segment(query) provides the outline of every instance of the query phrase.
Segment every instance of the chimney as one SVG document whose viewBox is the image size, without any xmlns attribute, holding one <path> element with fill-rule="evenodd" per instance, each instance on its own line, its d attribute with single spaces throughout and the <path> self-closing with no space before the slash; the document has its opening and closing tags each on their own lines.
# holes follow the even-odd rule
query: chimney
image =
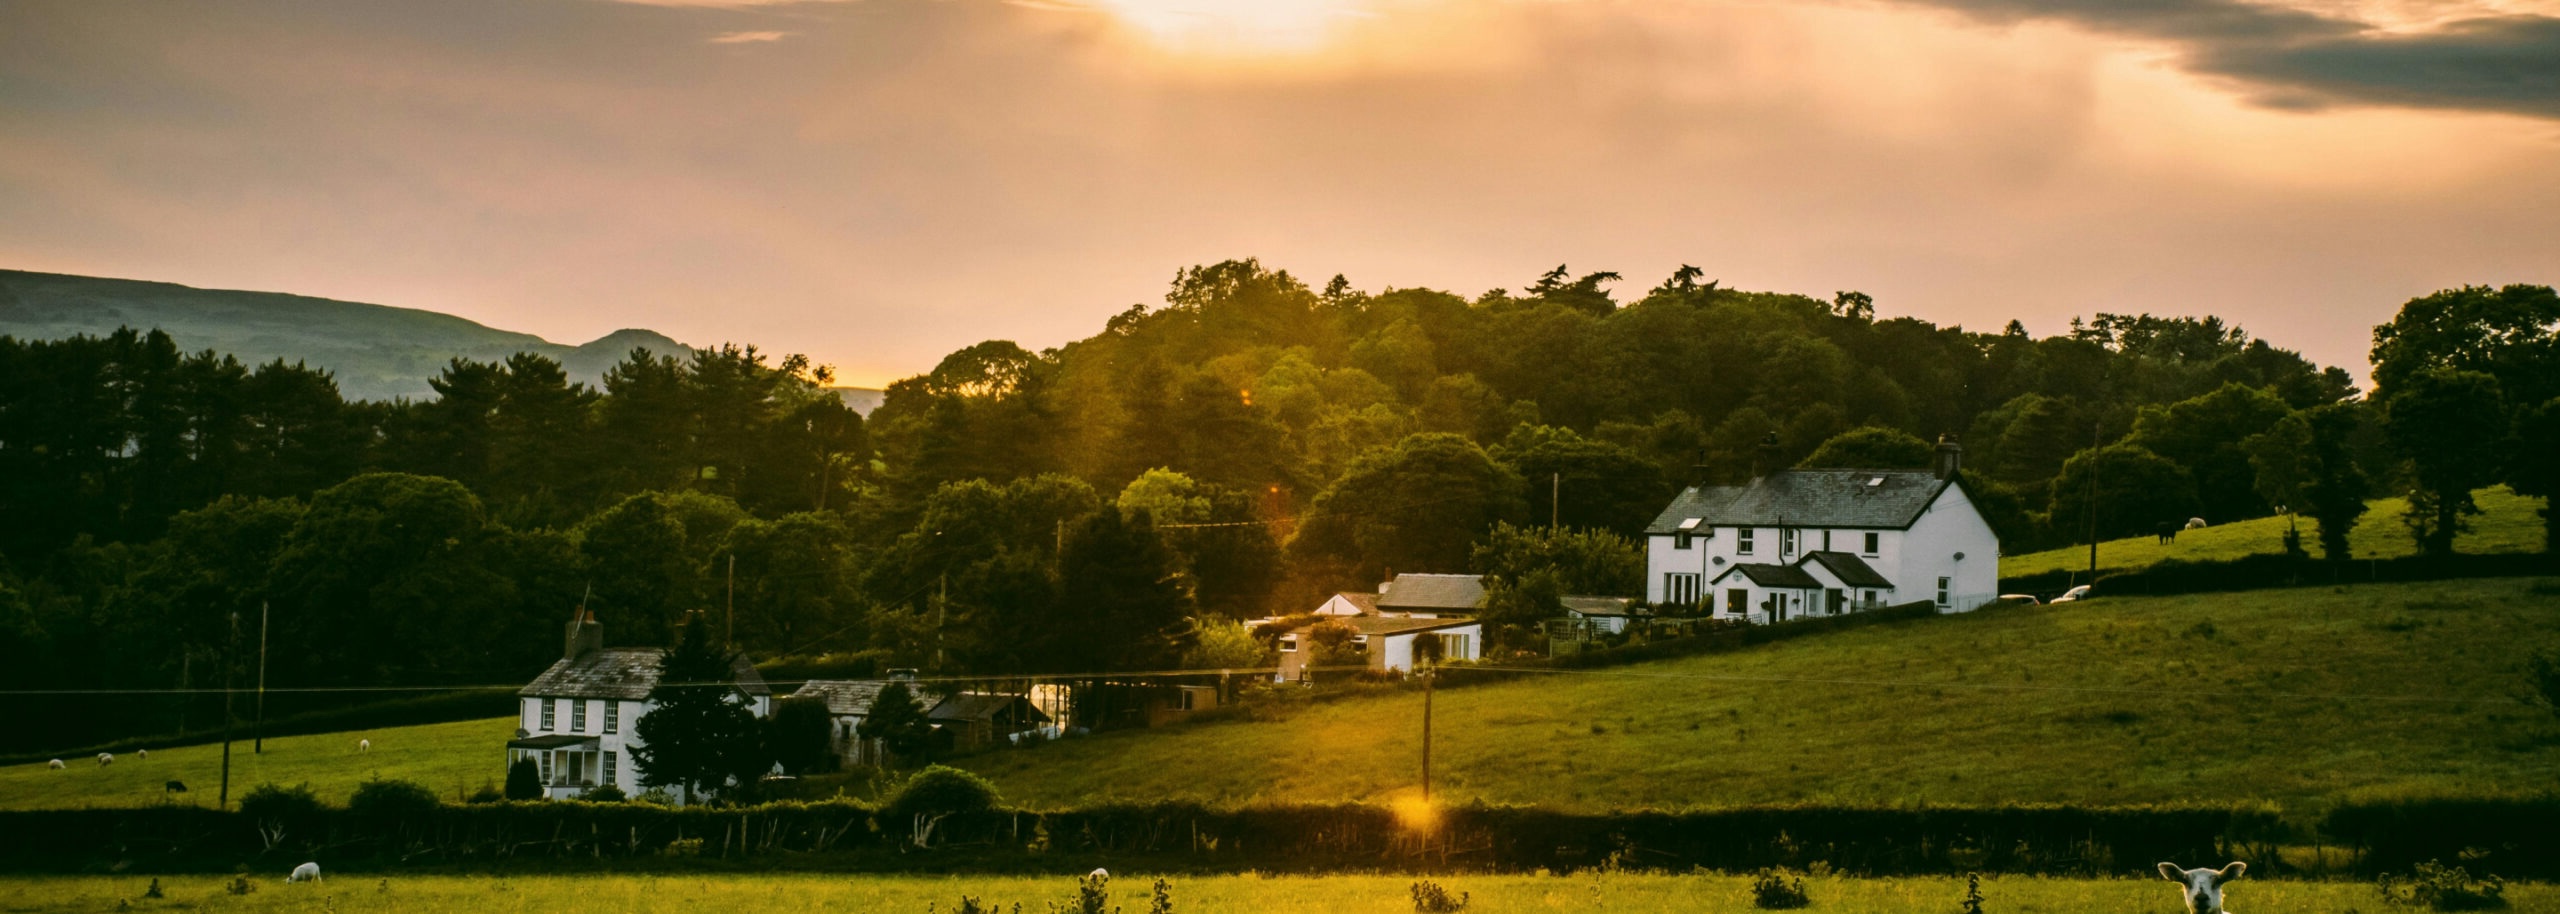
<svg viewBox="0 0 2560 914">
<path fill-rule="evenodd" d="M 1391 568 L 1387 568 L 1383 570 L 1384 578 L 1376 589 L 1377 594 L 1384 595 L 1389 593 L 1395 580 L 1395 575 Z"/>
<path fill-rule="evenodd" d="M 1781 450 L 1777 434 L 1772 432 L 1766 434 L 1756 447 L 1752 477 L 1756 479 L 1779 470 L 1780 454 Z"/>
<path fill-rule="evenodd" d="M 1962 450 L 1955 433 L 1942 433 L 1939 437 L 1933 461 L 1933 469 L 1937 479 L 1946 480 L 1954 478 L 1961 469 Z"/>
<path fill-rule="evenodd" d="M 602 646 L 601 625 L 595 619 L 592 612 L 582 606 L 573 612 L 572 620 L 567 625 L 565 635 L 564 658 L 573 661 L 585 655 L 600 651 Z"/>
</svg>

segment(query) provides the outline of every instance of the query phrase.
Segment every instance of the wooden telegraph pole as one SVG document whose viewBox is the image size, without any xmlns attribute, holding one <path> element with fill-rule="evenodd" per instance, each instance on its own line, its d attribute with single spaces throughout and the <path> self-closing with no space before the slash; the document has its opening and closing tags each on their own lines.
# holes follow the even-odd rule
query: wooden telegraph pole
<svg viewBox="0 0 2560 914">
<path fill-rule="evenodd" d="M 235 663 L 239 621 L 239 614 L 235 612 L 229 616 L 230 627 L 224 654 L 223 673 L 223 735 L 221 781 L 216 809 L 227 809 L 231 766 L 231 746 L 233 734 L 233 682 L 232 673 Z"/>
<path fill-rule="evenodd" d="M 2094 585 L 2098 571 L 2098 539 L 2099 535 L 2098 512 L 2098 478 L 2101 461 L 2099 450 L 2102 439 L 2102 422 L 2093 422 L 2093 431 L 2090 467 L 2090 482 L 2088 494 L 2089 534 L 2089 576 L 2086 583 Z"/>
<path fill-rule="evenodd" d="M 263 754 L 263 718 L 266 683 L 269 606 L 266 601 L 262 601 L 257 691 L 253 729 L 253 754 Z"/>
</svg>

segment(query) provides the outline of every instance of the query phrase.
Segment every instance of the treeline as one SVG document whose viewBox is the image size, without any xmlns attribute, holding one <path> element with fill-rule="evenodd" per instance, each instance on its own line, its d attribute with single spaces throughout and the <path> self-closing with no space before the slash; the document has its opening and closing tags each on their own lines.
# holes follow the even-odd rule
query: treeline
<svg viewBox="0 0 2560 914">
<path fill-rule="evenodd" d="M 927 373 L 895 383 L 868 422 L 844 408 L 809 361 L 729 345 L 682 360 L 635 352 L 591 390 L 539 355 L 447 365 L 427 402 L 347 402 L 324 373 L 281 362 L 252 367 L 145 332 L 47 342 L 0 339 L 0 689 L 242 686 L 264 608 L 271 686 L 407 686 L 524 681 L 556 655 L 569 608 L 587 605 L 619 645 L 666 645 L 689 612 L 718 612 L 724 636 L 758 657 L 819 654 L 962 674 L 1068 673 L 1255 664 L 1265 649 L 1231 620 L 1302 611 L 1333 589 L 1372 587 L 1388 571 L 1481 572 L 1494 577 L 1496 622 L 1524 627 L 1551 613 L 1556 593 L 1640 593 L 1635 534 L 1677 488 L 1786 465 L 1925 466 L 1937 434 L 1961 435 L 1967 479 L 2013 552 L 2202 515 L 2218 522 L 2292 509 L 2330 523 L 2374 493 L 2416 487 L 2421 539 L 2449 550 L 2472 488 L 2503 478 L 2527 494 L 2547 495 L 2558 300 L 2547 287 L 2465 288 L 2414 301 L 2376 336 L 2378 394 L 2214 318 L 2098 315 L 2050 338 L 1880 317 L 1863 294 L 1819 298 L 1728 290 L 1687 267 L 1624 305 L 1607 288 L 1614 274 L 1551 271 L 1518 292 L 1356 291 L 1340 276 L 1318 289 L 1247 259 L 1180 271 L 1162 308 L 1131 307 L 1095 336 L 1040 353 L 998 340 L 958 350 Z M 64 746 L 202 724 L 218 707 L 157 698 L 45 697 L 0 739 Z"/>
</svg>

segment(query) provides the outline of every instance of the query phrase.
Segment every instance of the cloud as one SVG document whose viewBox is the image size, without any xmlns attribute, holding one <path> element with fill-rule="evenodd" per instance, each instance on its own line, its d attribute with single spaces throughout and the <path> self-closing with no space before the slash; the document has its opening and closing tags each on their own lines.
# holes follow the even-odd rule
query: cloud
<svg viewBox="0 0 2560 914">
<path fill-rule="evenodd" d="M 2316 108 L 2337 105 L 2374 105 L 2500 112 L 2560 118 L 2560 18 L 2528 14 L 2463 17 L 2420 31 L 2396 31 L 2355 19 L 2240 0 L 2067 0 L 2058 3 L 2023 0 L 1918 0 L 1988 22 L 2048 21 L 2070 24 L 2100 32 L 2168 42 L 2182 51 L 2181 64 L 2193 73 L 2239 81 L 2252 101 L 2274 108 Z"/>
<path fill-rule="evenodd" d="M 711 43 L 724 44 L 758 43 L 779 41 L 791 33 L 780 31 L 735 31 L 719 34 L 707 40 Z"/>
</svg>

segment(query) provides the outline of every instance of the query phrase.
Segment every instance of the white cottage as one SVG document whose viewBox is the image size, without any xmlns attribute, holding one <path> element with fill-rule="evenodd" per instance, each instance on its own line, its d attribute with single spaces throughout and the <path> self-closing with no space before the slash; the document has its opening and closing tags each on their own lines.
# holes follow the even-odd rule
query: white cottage
<svg viewBox="0 0 2560 914">
<path fill-rule="evenodd" d="M 1482 657 L 1482 625 L 1472 618 L 1483 600 L 1484 588 L 1480 576 L 1447 574 L 1403 574 L 1381 584 L 1377 593 L 1337 593 L 1314 611 L 1316 619 L 1279 636 L 1280 666 L 1278 677 L 1282 682 L 1300 678 L 1314 649 L 1313 630 L 1322 624 L 1340 624 L 1352 630 L 1349 647 L 1364 658 L 1371 670 L 1412 672 L 1415 643 L 1420 638 L 1435 638 L 1445 661 L 1474 661 Z"/>
<path fill-rule="evenodd" d="M 883 740 L 862 738 L 856 731 L 870 712 L 881 690 L 888 682 L 884 680 L 810 680 L 789 697 L 818 699 L 825 703 L 830 717 L 830 748 L 845 767 L 886 762 Z"/>
<path fill-rule="evenodd" d="M 1844 613 L 1918 601 L 1931 601 L 1943 612 L 1967 611 L 1993 599 L 1997 586 L 1999 539 L 1968 495 L 1959 477 L 1961 449 L 1951 438 L 1942 438 L 1933 470 L 1796 469 L 1770 473 L 1739 486 L 1689 488 L 1680 493 L 1647 529 L 1647 601 L 1659 606 L 1689 606 L 1725 618 L 1759 622 Z"/>
<path fill-rule="evenodd" d="M 629 793 L 639 793 L 638 778 L 630 767 L 629 748 L 642 744 L 634 724 L 656 706 L 647 697 L 659 680 L 663 650 L 655 648 L 602 648 L 602 628 L 591 611 L 579 610 L 567 627 L 563 657 L 521 691 L 520 723 L 515 738 L 507 744 L 507 764 L 530 757 L 537 763 L 546 799 L 570 798 L 597 786 L 615 786 Z M 740 657 L 734 665 L 736 687 L 757 717 L 770 715 L 772 694 L 751 663 Z"/>
</svg>

